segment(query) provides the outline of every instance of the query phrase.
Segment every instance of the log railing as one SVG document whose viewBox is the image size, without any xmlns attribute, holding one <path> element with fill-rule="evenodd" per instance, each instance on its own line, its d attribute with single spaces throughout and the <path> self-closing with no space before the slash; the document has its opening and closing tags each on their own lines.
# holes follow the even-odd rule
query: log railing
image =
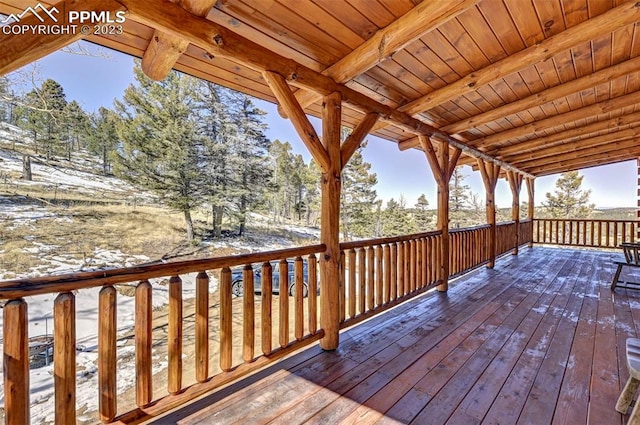
<svg viewBox="0 0 640 425">
<path fill-rule="evenodd" d="M 436 286 L 441 279 L 440 258 L 441 231 L 431 232 L 397 237 L 341 243 L 341 262 L 342 266 L 340 300 L 341 328 L 347 327 Z"/>
<path fill-rule="evenodd" d="M 533 238 L 534 243 L 601 248 L 617 248 L 622 242 L 634 242 L 637 238 L 637 232 L 640 225 L 640 221 L 628 220 L 570 219 L 534 219 Z"/>
<path fill-rule="evenodd" d="M 29 424 L 29 381 L 28 296 L 50 293 L 56 297 L 52 306 L 54 322 L 55 423 L 76 424 L 76 309 L 92 306 L 76 306 L 76 291 L 90 288 L 101 288 L 96 302 L 99 313 L 95 332 L 98 336 L 98 381 L 99 417 L 104 423 L 116 420 L 128 421 L 161 413 L 254 370 L 322 337 L 323 331 L 318 328 L 318 281 L 317 254 L 325 251 L 324 244 L 270 252 L 224 257 L 2 282 L 0 286 L 0 299 L 6 300 L 3 331 L 5 403 L 6 421 L 11 424 Z M 119 339 L 133 340 L 136 383 L 129 404 L 119 396 L 117 371 L 122 359 L 118 358 Z M 131 334 L 124 338 L 117 326 L 118 285 L 135 286 L 135 326 Z M 164 280 L 168 294 L 168 316 L 161 330 L 153 319 L 159 314 L 153 310 L 153 296 L 158 278 Z M 160 344 L 166 346 L 167 368 L 163 376 L 154 375 L 152 369 L 154 352 Z M 183 297 L 183 286 L 188 280 L 195 284 L 195 299 L 187 306 Z M 254 279 L 261 278 L 261 296 L 254 297 Z M 277 296 L 271 293 L 276 274 L 282 290 Z M 166 382 L 166 389 L 158 388 L 156 381 Z M 193 342 L 185 348 L 185 338 Z M 243 271 L 232 272 L 238 265 Z M 242 281 L 242 289 L 234 281 Z"/>
<path fill-rule="evenodd" d="M 324 336 L 319 326 L 319 254 L 325 251 L 324 244 L 306 247 L 260 253 L 1 282 L 0 300 L 5 300 L 3 337 L 4 359 L 5 411 L 7 423 L 16 424 L 29 423 L 29 296 L 45 294 L 53 295 L 54 337 L 55 415 L 57 423 L 76 423 L 76 313 L 78 309 L 98 308 L 99 319 L 96 325 L 98 386 L 95 390 L 99 402 L 98 415 L 103 422 L 119 421 L 126 423 L 158 415 L 256 370 Z M 340 307 L 340 328 L 350 326 L 437 286 L 443 280 L 442 234 L 437 231 L 398 237 L 341 243 Z M 450 231 L 450 275 L 459 275 L 488 262 L 491 227 L 486 225 Z M 130 286 L 135 300 L 135 326 L 125 332 L 117 326 L 119 291 Z M 131 367 L 135 372 L 135 386 L 123 395 L 117 383 L 123 378 L 117 371 L 126 356 L 120 355 L 123 341 L 130 341 L 135 351 Z M 497 225 L 497 255 L 508 252 L 516 246 L 514 222 Z M 97 294 L 96 306 L 76 306 L 76 292 L 92 288 Z M 166 311 L 155 311 L 153 301 L 159 288 L 169 296 Z M 166 356 L 166 369 L 156 372 L 151 368 L 160 348 Z M 521 222 L 519 244 L 530 242 L 531 222 Z M 195 287 L 195 298 L 185 298 L 186 285 Z M 274 295 L 276 276 L 283 290 Z M 254 282 L 259 287 L 260 297 L 254 296 Z"/>
<path fill-rule="evenodd" d="M 474 227 L 450 230 L 450 270 L 451 276 L 458 276 L 472 269 L 488 262 L 489 258 L 489 241 L 491 225 L 482 225 Z"/>
</svg>

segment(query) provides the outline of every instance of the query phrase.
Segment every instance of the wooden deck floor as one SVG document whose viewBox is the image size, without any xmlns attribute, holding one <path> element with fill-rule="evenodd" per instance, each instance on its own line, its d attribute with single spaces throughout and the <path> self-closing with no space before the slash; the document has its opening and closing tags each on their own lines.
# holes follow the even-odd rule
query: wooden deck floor
<svg viewBox="0 0 640 425">
<path fill-rule="evenodd" d="M 447 294 L 430 293 L 344 332 L 337 352 L 325 352 L 313 347 L 237 384 L 212 394 L 152 423 L 209 424 L 336 424 L 340 423 L 379 424 L 573 424 L 614 425 L 627 420 L 613 409 L 621 387 L 628 376 L 624 360 L 624 340 L 640 334 L 640 291 L 608 290 L 613 271 L 611 257 L 622 254 L 536 247 L 522 250 L 519 256 L 508 256 L 498 261 L 494 270 L 483 269 L 454 281 Z"/>
</svg>

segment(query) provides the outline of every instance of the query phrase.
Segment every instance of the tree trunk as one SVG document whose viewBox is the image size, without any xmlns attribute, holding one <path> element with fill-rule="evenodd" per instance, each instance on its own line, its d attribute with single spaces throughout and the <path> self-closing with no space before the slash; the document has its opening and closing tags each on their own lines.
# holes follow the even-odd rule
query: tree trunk
<svg viewBox="0 0 640 425">
<path fill-rule="evenodd" d="M 186 226 L 187 233 L 187 237 L 189 241 L 193 241 L 194 239 L 194 233 L 193 224 L 190 212 L 190 210 L 185 210 L 184 213 L 185 222 Z"/>
<path fill-rule="evenodd" d="M 244 233 L 246 226 L 246 200 L 245 196 L 243 196 L 242 195 L 240 204 L 239 231 L 239 235 L 237 236 L 242 236 Z"/>
<path fill-rule="evenodd" d="M 23 155 L 23 179 L 28 181 L 32 181 L 31 161 L 29 156 L 27 155 Z"/>
<path fill-rule="evenodd" d="M 106 146 L 103 146 L 102 152 L 103 168 L 103 173 L 106 177 L 108 174 L 108 166 L 107 151 Z"/>
<path fill-rule="evenodd" d="M 220 238 L 221 236 L 222 219 L 223 211 L 223 207 L 219 205 L 215 205 L 214 207 L 213 205 L 213 227 L 214 237 L 216 238 Z"/>
</svg>

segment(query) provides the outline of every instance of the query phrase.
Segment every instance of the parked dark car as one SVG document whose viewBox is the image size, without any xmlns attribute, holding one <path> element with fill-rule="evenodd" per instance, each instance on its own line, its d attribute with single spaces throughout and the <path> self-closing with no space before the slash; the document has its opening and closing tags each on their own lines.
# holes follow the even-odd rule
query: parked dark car
<svg viewBox="0 0 640 425">
<path fill-rule="evenodd" d="M 239 268 L 232 270 L 232 295 L 239 297 L 243 295 L 243 269 Z M 272 268 L 272 292 L 280 294 L 280 277 L 279 262 L 275 261 L 271 262 Z M 291 296 L 295 296 L 295 280 L 294 261 L 288 261 L 288 282 L 287 293 Z M 253 267 L 254 293 L 260 294 L 262 290 L 261 276 L 262 270 L 262 265 L 257 265 Z M 308 264 L 305 259 L 303 262 L 303 296 L 308 297 Z"/>
</svg>

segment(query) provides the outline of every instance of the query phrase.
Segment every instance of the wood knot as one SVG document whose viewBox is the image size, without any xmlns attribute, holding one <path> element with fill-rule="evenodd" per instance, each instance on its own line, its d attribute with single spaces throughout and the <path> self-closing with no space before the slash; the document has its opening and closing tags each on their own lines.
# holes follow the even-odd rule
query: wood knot
<svg viewBox="0 0 640 425">
<path fill-rule="evenodd" d="M 218 46 L 222 46 L 224 44 L 223 37 L 219 34 L 218 34 L 213 37 L 213 39 L 214 43 Z"/>
</svg>

